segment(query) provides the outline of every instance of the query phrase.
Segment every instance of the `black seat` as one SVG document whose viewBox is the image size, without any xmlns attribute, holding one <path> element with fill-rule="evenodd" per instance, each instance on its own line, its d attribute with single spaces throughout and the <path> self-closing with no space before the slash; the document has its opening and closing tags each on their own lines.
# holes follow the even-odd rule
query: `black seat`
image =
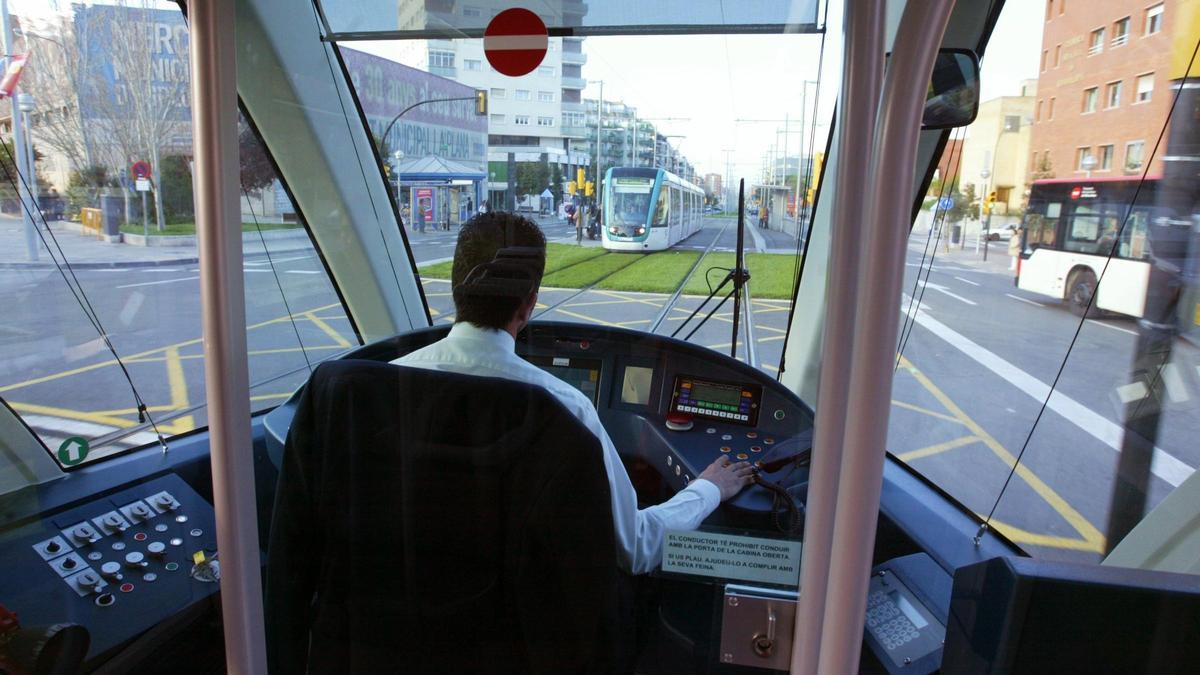
<svg viewBox="0 0 1200 675">
<path fill-rule="evenodd" d="M 312 374 L 289 431 L 278 487 L 270 539 L 266 600 L 267 625 L 272 672 L 598 672 L 613 668 L 617 617 L 617 568 L 608 482 L 598 439 L 544 389 L 516 382 L 399 367 L 379 362 L 347 360 L 324 363 Z"/>
</svg>

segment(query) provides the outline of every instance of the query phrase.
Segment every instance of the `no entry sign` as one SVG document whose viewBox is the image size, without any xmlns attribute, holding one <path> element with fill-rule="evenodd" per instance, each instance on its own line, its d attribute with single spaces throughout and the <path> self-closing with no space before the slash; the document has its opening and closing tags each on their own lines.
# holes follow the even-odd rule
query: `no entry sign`
<svg viewBox="0 0 1200 675">
<path fill-rule="evenodd" d="M 150 165 L 145 161 L 136 161 L 131 167 L 131 172 L 135 179 L 146 179 L 150 177 L 151 171 Z"/>
<path fill-rule="evenodd" d="M 484 49 L 489 63 L 500 73 L 510 76 L 520 76 L 532 72 L 544 59 L 548 46 L 548 33 L 544 23 L 534 12 L 521 8 L 512 8 L 498 13 L 489 24 L 484 33 Z"/>
</svg>

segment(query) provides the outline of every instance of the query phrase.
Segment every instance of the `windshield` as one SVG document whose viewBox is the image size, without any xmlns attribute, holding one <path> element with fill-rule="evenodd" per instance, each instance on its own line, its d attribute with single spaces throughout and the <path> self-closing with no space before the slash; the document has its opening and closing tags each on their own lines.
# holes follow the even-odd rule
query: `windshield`
<svg viewBox="0 0 1200 675">
<path fill-rule="evenodd" d="M 649 219 L 649 213 L 653 186 L 655 181 L 650 178 L 618 177 L 612 180 L 611 192 L 612 196 L 610 216 L 610 225 L 645 225 Z"/>
<path fill-rule="evenodd" d="M 1171 158 L 1196 124 L 1187 101 L 1176 102 L 1196 44 L 1175 4 L 1091 3 L 1055 0 L 1005 3 L 982 60 L 980 115 L 972 125 L 949 135 L 915 220 L 909 244 L 888 450 L 1033 556 L 1084 562 L 1100 561 L 1127 538 L 1127 547 L 1109 561 L 1130 566 L 1155 565 L 1144 553 L 1180 535 L 1165 500 L 1186 497 L 1182 487 L 1198 464 L 1197 370 L 1195 281 L 1180 271 L 1196 269 L 1194 250 L 1189 250 L 1197 194 L 1194 176 L 1174 177 Z M 1129 531 L 1145 519 L 1147 526 L 1130 537 Z"/>
</svg>

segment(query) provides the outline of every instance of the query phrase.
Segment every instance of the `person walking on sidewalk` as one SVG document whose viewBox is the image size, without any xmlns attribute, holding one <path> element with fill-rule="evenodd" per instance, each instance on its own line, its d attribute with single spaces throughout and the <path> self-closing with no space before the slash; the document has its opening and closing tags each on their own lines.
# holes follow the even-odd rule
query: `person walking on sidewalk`
<svg viewBox="0 0 1200 675">
<path fill-rule="evenodd" d="M 1010 265 L 1009 270 L 1014 272 L 1017 268 L 1017 260 L 1021 251 L 1021 236 L 1024 228 L 1021 228 L 1012 233 L 1008 243 L 1008 254 L 1010 257 Z"/>
</svg>

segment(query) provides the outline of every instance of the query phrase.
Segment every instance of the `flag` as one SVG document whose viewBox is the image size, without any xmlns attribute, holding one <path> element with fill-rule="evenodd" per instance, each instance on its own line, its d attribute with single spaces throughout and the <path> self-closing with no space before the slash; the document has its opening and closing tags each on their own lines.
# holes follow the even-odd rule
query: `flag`
<svg viewBox="0 0 1200 675">
<path fill-rule="evenodd" d="M 17 86 L 27 60 L 27 56 L 23 54 L 16 54 L 11 57 L 2 79 L 0 79 L 0 98 L 8 97 L 12 97 L 13 93 Z"/>
</svg>

